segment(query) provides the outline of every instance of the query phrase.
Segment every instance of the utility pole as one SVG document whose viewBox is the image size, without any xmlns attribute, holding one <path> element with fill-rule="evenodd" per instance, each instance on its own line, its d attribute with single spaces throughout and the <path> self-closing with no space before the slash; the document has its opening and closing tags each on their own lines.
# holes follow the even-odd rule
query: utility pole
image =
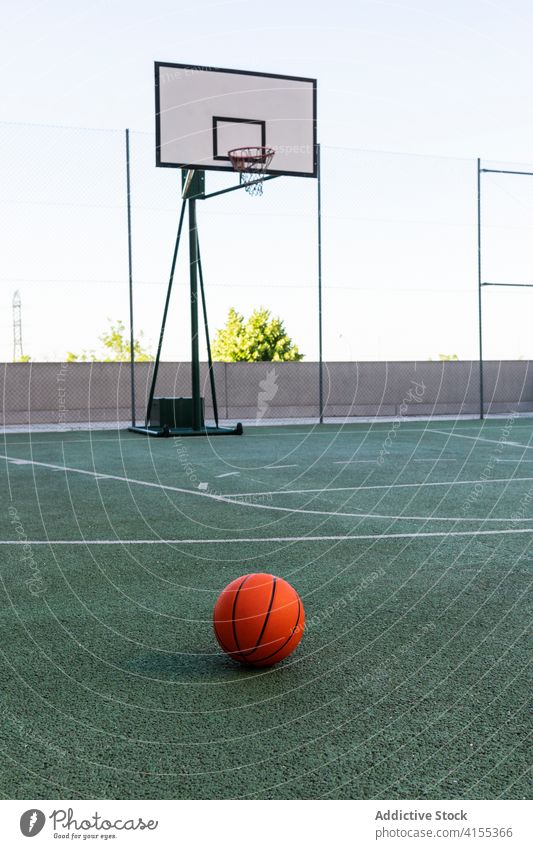
<svg viewBox="0 0 533 849">
<path fill-rule="evenodd" d="M 13 362 L 20 361 L 23 356 L 22 333 L 21 297 L 18 289 L 14 293 L 12 302 L 13 318 Z"/>
</svg>

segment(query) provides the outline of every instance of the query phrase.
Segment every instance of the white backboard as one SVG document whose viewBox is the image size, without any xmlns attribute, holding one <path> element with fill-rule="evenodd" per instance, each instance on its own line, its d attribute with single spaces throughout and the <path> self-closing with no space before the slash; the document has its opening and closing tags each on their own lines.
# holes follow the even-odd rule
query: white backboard
<svg viewBox="0 0 533 849">
<path fill-rule="evenodd" d="M 155 66 L 156 116 L 156 162 L 158 166 L 227 171 L 233 170 L 227 153 L 229 149 L 251 146 L 268 146 L 276 151 L 267 174 L 315 177 L 317 172 L 316 138 L 316 79 L 158 62 Z"/>
</svg>

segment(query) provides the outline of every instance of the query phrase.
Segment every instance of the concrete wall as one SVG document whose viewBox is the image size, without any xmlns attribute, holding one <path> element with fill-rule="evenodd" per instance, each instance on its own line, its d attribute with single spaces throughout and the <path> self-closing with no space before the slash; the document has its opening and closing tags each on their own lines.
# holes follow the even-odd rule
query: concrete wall
<svg viewBox="0 0 533 849">
<path fill-rule="evenodd" d="M 332 362 L 324 365 L 325 416 L 432 415 L 477 413 L 479 408 L 479 375 L 477 361 L 449 362 Z M 1 422 L 6 425 L 81 422 L 113 422 L 130 420 L 130 372 L 128 364 L 114 363 L 5 363 L 0 369 L 2 408 Z M 316 417 L 318 413 L 318 363 L 216 363 L 215 374 L 220 418 L 230 420 Z M 486 412 L 533 411 L 533 368 L 528 361 L 489 361 L 484 364 L 485 388 Z M 185 396 L 190 395 L 190 363 L 161 363 L 156 395 Z M 138 363 L 135 382 L 138 420 L 143 421 L 152 367 L 151 363 Z M 201 376 L 207 418 L 212 417 L 207 367 L 202 364 Z"/>
</svg>

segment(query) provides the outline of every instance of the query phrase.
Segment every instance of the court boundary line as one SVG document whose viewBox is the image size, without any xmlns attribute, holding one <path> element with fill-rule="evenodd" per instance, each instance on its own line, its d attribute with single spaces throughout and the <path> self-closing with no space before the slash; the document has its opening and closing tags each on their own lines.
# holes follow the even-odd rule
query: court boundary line
<svg viewBox="0 0 533 849">
<path fill-rule="evenodd" d="M 331 435 L 333 426 L 337 428 L 336 435 L 359 433 L 364 434 L 377 433 L 376 426 L 389 425 L 396 420 L 397 416 L 371 418 L 365 417 L 355 417 L 350 421 L 326 421 L 320 426 L 316 420 L 305 423 L 289 420 L 278 423 L 260 425 L 242 422 L 252 433 L 265 431 L 262 435 L 271 437 Z M 9 425 L 0 427 L 0 437 L 28 436 L 32 444 L 50 444 L 50 440 L 38 440 L 37 437 L 44 434 L 58 434 L 64 437 L 73 434 L 88 434 L 88 439 L 62 439 L 67 442 L 91 442 L 94 434 L 109 433 L 113 435 L 94 441 L 113 441 L 127 435 L 128 422 L 122 422 L 117 426 L 105 427 L 87 423 L 87 427 L 75 427 L 75 423 L 68 423 L 66 430 L 64 425 L 55 426 L 51 423 L 33 426 L 31 424 Z M 455 429 L 444 433 L 451 434 L 458 430 L 470 430 L 466 423 L 479 424 L 478 414 L 466 414 L 465 416 L 407 417 L 406 421 L 411 425 L 419 423 L 420 427 L 403 426 L 403 432 L 423 432 L 431 430 L 422 426 L 434 423 L 451 424 Z M 480 427 L 488 431 L 496 430 L 496 425 L 507 419 L 509 414 L 503 413 L 488 416 Z M 513 429 L 533 429 L 533 414 L 527 411 L 518 414 L 517 420 L 532 421 L 532 424 L 514 424 Z M 293 427 L 309 427 L 308 431 L 278 432 L 274 433 L 268 432 L 274 428 L 291 428 Z M 9 444 L 28 445 L 28 440 L 13 441 L 9 440 Z M 348 429 L 357 426 L 357 431 Z M 232 420 L 227 420 L 228 424 L 232 424 Z M 366 429 L 362 429 L 364 425 L 369 425 Z"/>
<path fill-rule="evenodd" d="M 89 540 L 0 540 L 0 545 L 6 546 L 13 545 L 58 545 L 65 546 L 72 545 L 79 546 L 86 545 L 103 546 L 126 545 L 188 545 L 223 544 L 285 542 L 345 541 L 369 540 L 418 539 L 433 538 L 475 536 L 516 535 L 528 533 L 533 534 L 533 528 L 507 528 L 509 529 L 446 531 L 408 532 L 388 534 L 365 534 L 357 535 L 351 534 L 265 537 L 219 538 L 197 539 L 120 539 L 107 540 L 103 539 Z"/>
<path fill-rule="evenodd" d="M 244 498 L 254 496 L 268 496 L 292 494 L 323 493 L 331 492 L 350 491 L 357 492 L 371 490 L 391 489 L 423 487 L 449 486 L 504 483 L 506 484 L 518 482 L 533 482 L 533 477 L 514 477 L 510 478 L 499 478 L 472 480 L 426 481 L 418 483 L 390 484 L 381 484 L 356 486 L 336 487 L 325 487 L 291 490 L 257 491 L 244 492 L 228 494 L 227 498 Z"/>
<path fill-rule="evenodd" d="M 468 434 L 457 433 L 452 430 L 450 431 L 445 431 L 428 428 L 426 432 L 471 440 L 477 442 L 483 442 L 491 444 L 502 445 L 521 448 L 525 450 L 529 450 L 533 449 L 533 444 L 526 444 L 526 445 L 512 441 L 489 439 L 487 437 L 466 435 Z"/>
<path fill-rule="evenodd" d="M 510 521 L 509 518 L 471 517 L 397 516 L 360 512 L 348 513 L 336 511 L 325 511 L 286 507 L 247 501 L 235 500 L 247 496 L 261 496 L 277 494 L 300 494 L 306 491 L 293 491 L 261 492 L 238 494 L 211 493 L 202 489 L 193 490 L 157 482 L 147 481 L 99 472 L 37 461 L 11 457 L 0 453 L 0 458 L 11 462 L 15 459 L 17 465 L 27 465 L 48 468 L 54 471 L 71 472 L 91 477 L 96 480 L 116 480 L 125 483 L 201 497 L 222 503 L 237 505 L 256 509 L 287 513 L 293 515 L 297 513 L 310 516 L 320 515 L 329 517 L 367 519 L 382 519 L 396 521 L 449 522 L 496 522 L 500 523 Z M 387 489 L 403 487 L 419 487 L 460 483 L 474 484 L 488 481 L 430 482 L 417 484 L 381 485 L 358 487 L 353 491 L 362 491 L 366 489 Z M 492 479 L 493 483 L 498 482 L 507 483 L 520 480 L 533 482 L 533 478 Z M 337 491 L 343 488 L 332 488 L 327 490 L 318 489 L 314 492 Z M 527 517 L 518 521 L 528 521 Z"/>
</svg>

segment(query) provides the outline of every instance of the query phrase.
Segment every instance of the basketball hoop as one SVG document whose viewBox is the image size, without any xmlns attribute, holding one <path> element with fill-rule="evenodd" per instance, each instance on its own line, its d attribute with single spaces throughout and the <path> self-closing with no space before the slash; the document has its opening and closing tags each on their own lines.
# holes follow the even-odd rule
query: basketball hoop
<svg viewBox="0 0 533 849">
<path fill-rule="evenodd" d="M 257 146 L 251 147 L 236 148 L 228 151 L 228 155 L 235 171 L 239 172 L 241 184 L 245 185 L 245 189 L 247 193 L 253 196 L 260 196 L 263 192 L 263 188 L 262 184 L 266 170 L 270 164 L 275 153 L 274 148 Z"/>
</svg>

